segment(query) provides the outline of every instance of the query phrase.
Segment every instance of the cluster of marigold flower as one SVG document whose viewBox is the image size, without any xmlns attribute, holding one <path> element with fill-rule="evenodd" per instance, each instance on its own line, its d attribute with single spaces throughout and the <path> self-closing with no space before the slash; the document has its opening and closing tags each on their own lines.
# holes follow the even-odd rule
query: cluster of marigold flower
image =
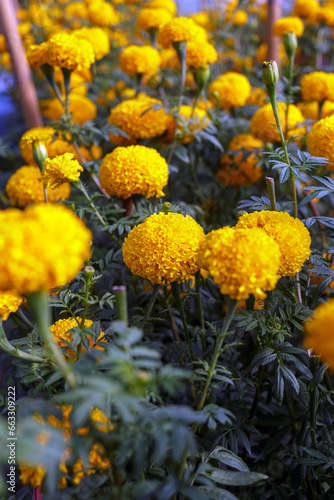
<svg viewBox="0 0 334 500">
<path fill-rule="evenodd" d="M 0 242 L 2 255 L 0 266 L 0 312 L 4 321 L 23 304 L 23 297 L 69 284 L 90 258 L 92 234 L 82 221 L 60 202 L 70 197 L 70 183 L 78 185 L 85 161 L 100 160 L 99 177 L 100 186 L 107 196 L 115 196 L 125 200 L 137 195 L 162 198 L 169 179 L 167 161 L 157 149 L 137 143 L 143 140 L 156 139 L 160 149 L 174 142 L 187 145 L 212 124 L 211 115 L 217 110 L 232 111 L 248 104 L 258 107 L 250 120 L 249 133 L 235 134 L 222 157 L 217 177 L 224 186 L 255 184 L 263 175 L 262 167 L 258 165 L 258 157 L 266 142 L 279 143 L 279 132 L 271 125 L 275 120 L 271 104 L 266 102 L 266 91 L 261 87 L 253 87 L 238 65 L 209 82 L 210 67 L 226 56 L 218 54 L 212 42 L 216 19 L 214 13 L 203 12 L 188 18 L 176 16 L 176 4 L 171 0 L 151 0 L 140 8 L 132 1 L 110 3 L 104 0 L 62 1 L 58 4 L 65 4 L 65 27 L 62 9 L 47 2 L 42 6 L 32 1 L 28 10 L 20 10 L 19 30 L 25 44 L 30 65 L 39 75 L 48 77 L 57 96 L 39 102 L 44 117 L 57 122 L 64 114 L 79 126 L 97 117 L 99 106 L 111 106 L 108 123 L 124 133 L 110 132 L 110 142 L 115 148 L 104 157 L 101 146 L 76 144 L 68 132 L 65 136 L 49 126 L 29 130 L 23 134 L 19 144 L 24 163 L 7 181 L 6 194 L 11 207 L 1 212 Z M 122 249 L 124 261 L 133 274 L 156 284 L 167 284 L 187 280 L 201 269 L 204 275 L 210 275 L 222 293 L 237 301 L 246 299 L 251 295 L 262 300 L 282 276 L 296 276 L 310 255 L 311 236 L 303 223 L 287 213 L 273 210 L 242 215 L 235 227 L 222 227 L 205 235 L 203 229 L 192 217 L 170 212 L 155 213 L 129 232 Z M 290 105 L 286 114 L 286 103 L 278 103 L 278 115 L 287 136 L 306 135 L 307 148 L 312 155 L 329 159 L 328 170 L 334 170 L 334 73 L 309 72 L 300 79 L 302 102 Z M 319 25 L 334 26 L 334 3 L 328 0 L 324 6 L 315 0 L 295 0 L 294 15 L 281 19 L 275 24 L 274 33 L 278 37 L 292 31 L 299 38 L 309 26 Z M 330 363 L 334 363 L 334 347 L 327 333 L 333 331 L 334 300 L 318 308 L 305 327 L 307 337 L 305 344 Z M 168 86 L 160 69 L 180 72 L 186 67 L 185 85 L 196 90 L 207 85 L 209 100 L 204 99 L 198 94 L 196 100 L 167 110 L 162 99 L 150 95 L 160 85 Z M 111 47 L 119 47 L 118 68 L 134 82 L 132 88 L 123 82 L 104 90 L 94 101 L 86 96 L 93 77 L 92 65 L 109 55 Z M 250 15 L 263 20 L 266 12 L 255 2 L 249 2 L 248 10 L 236 9 L 237 2 L 229 2 L 225 12 L 225 21 L 239 27 L 246 24 Z M 82 322 L 82 317 L 58 320 L 50 329 L 52 338 L 62 348 L 72 341 L 70 330 Z M 147 33 L 152 43 L 144 45 L 148 38 L 138 36 L 135 45 L 121 27 L 127 15 L 136 16 L 137 30 Z M 21 480 L 40 487 L 44 476 L 43 468 L 32 469 L 23 464 Z M 110 466 L 93 445 L 90 456 L 91 470 Z M 1 63 L 9 66 L 4 38 L 0 36 Z M 33 25 L 44 31 L 45 40 L 36 44 Z M 74 482 L 80 482 L 81 462 L 73 466 Z M 265 59 L 266 46 L 258 47 L 257 60 Z M 75 360 L 74 350 L 66 349 L 66 362 Z M 105 423 L 106 416 L 97 418 L 95 409 L 91 420 Z M 306 120 L 314 120 L 312 127 L 303 125 Z M 66 473 L 66 459 L 59 467 Z M 89 327 L 93 321 L 84 319 L 84 326 Z M 98 340 L 104 340 L 102 330 Z"/>
</svg>

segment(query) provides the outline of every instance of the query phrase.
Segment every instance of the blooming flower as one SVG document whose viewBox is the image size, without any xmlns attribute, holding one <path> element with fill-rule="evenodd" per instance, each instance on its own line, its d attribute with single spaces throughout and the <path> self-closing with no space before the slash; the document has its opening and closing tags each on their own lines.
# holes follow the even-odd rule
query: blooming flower
<svg viewBox="0 0 334 500">
<path fill-rule="evenodd" d="M 324 118 L 320 120 L 314 124 L 311 130 L 308 134 L 306 140 L 309 151 L 312 156 L 319 156 L 327 158 L 330 162 L 330 164 L 325 166 L 330 170 L 334 170 L 334 117 L 332 114 L 331 116 Z"/>
<path fill-rule="evenodd" d="M 62 155 L 56 156 L 52 159 L 48 158 L 44 161 L 42 175 L 42 181 L 44 185 L 49 187 L 52 189 L 58 188 L 62 184 L 67 181 L 75 182 L 79 179 L 80 173 L 84 169 L 77 160 L 73 159 L 74 155 L 70 153 L 66 153 Z"/>
<path fill-rule="evenodd" d="M 45 202 L 45 198 L 43 186 L 41 179 L 42 175 L 40 169 L 36 166 L 22 166 L 10 177 L 6 185 L 6 193 L 11 205 L 23 208 L 30 204 L 37 204 Z M 47 188 L 47 198 L 49 203 L 55 203 L 59 201 L 68 199 L 70 192 L 70 185 L 66 182 L 56 189 Z"/>
<path fill-rule="evenodd" d="M 132 229 L 124 242 L 122 250 L 124 262 L 133 273 L 149 280 L 154 283 L 168 283 L 185 280 L 198 271 L 199 267 L 196 261 L 199 247 L 204 237 L 204 232 L 202 228 L 192 217 L 174 213 L 161 213 L 150 215 L 142 224 Z"/>
<path fill-rule="evenodd" d="M 284 17 L 276 20 L 274 25 L 273 32 L 274 36 L 281 37 L 288 32 L 294 32 L 297 37 L 302 37 L 304 30 L 304 25 L 302 20 L 298 17 L 294 16 Z"/>
<path fill-rule="evenodd" d="M 233 25 L 238 26 L 243 26 L 246 24 L 247 24 L 248 19 L 248 15 L 246 11 L 239 9 L 235 14 L 233 18 Z"/>
<path fill-rule="evenodd" d="M 187 105 L 182 105 L 179 110 L 177 118 L 177 136 L 180 141 L 181 142 L 186 144 L 193 140 L 195 136 L 197 136 L 211 123 L 209 119 L 206 111 L 198 107 L 193 108 L 193 106 Z M 168 139 L 171 140 L 173 139 L 175 130 L 175 119 L 171 117 L 168 124 Z"/>
<path fill-rule="evenodd" d="M 0 315 L 3 321 L 7 320 L 11 312 L 16 312 L 22 303 L 24 298 L 17 294 L 18 293 L 14 290 L 6 292 L 0 292 Z"/>
<path fill-rule="evenodd" d="M 279 274 L 283 276 L 293 276 L 302 269 L 303 264 L 309 257 L 311 253 L 310 247 L 311 241 L 310 233 L 306 227 L 299 219 L 291 217 L 287 212 L 280 212 L 263 210 L 263 211 L 245 214 L 239 218 L 236 228 L 262 228 L 269 236 L 273 238 L 278 245 L 281 251 L 281 261 L 279 270 Z"/>
<path fill-rule="evenodd" d="M 44 42 L 38 45 L 30 45 L 30 46 L 27 52 L 27 58 L 28 62 L 33 69 L 37 69 L 48 62 L 47 54 L 48 42 Z"/>
<path fill-rule="evenodd" d="M 251 119 L 250 130 L 253 135 L 265 142 L 279 142 L 280 140 L 279 131 L 271 124 L 275 123 L 275 119 L 271 104 L 268 103 L 256 111 Z M 290 104 L 288 111 L 288 128 L 289 132 L 288 135 L 302 135 L 305 129 L 296 129 L 297 125 L 305 121 L 305 119 L 298 107 L 292 104 Z M 279 102 L 278 105 L 278 113 L 283 131 L 286 127 L 286 104 Z"/>
<path fill-rule="evenodd" d="M 190 41 L 187 45 L 186 57 L 187 67 L 197 68 L 204 67 L 208 64 L 212 64 L 216 62 L 218 58 L 217 52 L 213 45 L 209 43 L 201 41 Z"/>
<path fill-rule="evenodd" d="M 27 130 L 22 136 L 19 143 L 19 147 L 23 158 L 27 164 L 35 164 L 33 153 L 33 143 L 44 143 L 45 145 L 51 143 L 52 140 L 55 133 L 55 130 L 51 127 L 37 127 Z"/>
<path fill-rule="evenodd" d="M 69 97 L 69 112 L 71 113 L 73 121 L 82 125 L 87 121 L 94 120 L 97 116 L 97 108 L 94 102 L 83 95 L 75 93 L 71 93 Z M 53 98 L 49 99 L 40 100 L 41 113 L 47 118 L 52 121 L 58 121 L 65 112 L 64 108 L 57 98 Z"/>
<path fill-rule="evenodd" d="M 302 97 L 304 101 L 314 101 L 323 102 L 325 99 L 334 100 L 334 92 L 333 88 L 334 84 L 334 73 L 327 73 L 318 71 L 320 72 L 315 72 L 309 73 L 303 76 L 300 83 L 301 89 Z"/>
<path fill-rule="evenodd" d="M 95 57 L 92 44 L 87 40 L 79 38 L 71 34 L 60 32 L 62 33 L 57 33 L 51 36 L 47 43 L 47 63 L 52 66 L 56 66 L 70 70 L 79 70 L 85 68 L 90 68 L 91 64 L 95 61 Z"/>
<path fill-rule="evenodd" d="M 125 199 L 135 194 L 141 194 L 148 198 L 154 196 L 160 197 L 164 196 L 163 189 L 167 184 L 168 180 L 168 166 L 166 160 L 154 149 L 138 145 L 126 147 L 119 147 L 105 157 L 102 161 L 99 173 L 102 188 L 109 194 L 115 195 Z"/>
<path fill-rule="evenodd" d="M 214 93 L 218 94 L 220 107 L 224 109 L 229 109 L 233 107 L 237 107 L 244 106 L 251 93 L 251 86 L 247 78 L 241 74 L 233 72 L 227 72 L 214 80 L 209 87 L 209 93 L 211 98 L 215 98 Z"/>
<path fill-rule="evenodd" d="M 319 355 L 323 362 L 328 363 L 331 371 L 334 371 L 334 299 L 330 299 L 325 303 L 320 305 L 315 309 L 311 318 L 304 323 L 304 333 L 305 331 L 304 346 L 307 349 L 312 349 L 312 351 L 315 355 Z"/>
<path fill-rule="evenodd" d="M 90 28 L 86 27 L 82 27 L 82 28 L 74 30 L 72 33 L 78 38 L 88 40 L 92 44 L 96 60 L 100 60 L 110 52 L 110 44 L 108 34 L 102 29 L 98 27 L 94 27 Z"/>
<path fill-rule="evenodd" d="M 151 77 L 155 75 L 160 67 L 161 58 L 157 50 L 150 46 L 144 46 L 130 45 L 122 50 L 120 57 L 120 64 L 121 68 L 127 75 L 132 76 L 139 74 L 142 74 Z"/>
<path fill-rule="evenodd" d="M 52 325 L 50 327 L 51 334 L 53 339 L 59 347 L 65 347 L 67 346 L 66 342 L 73 344 L 73 333 L 70 332 L 70 330 L 77 327 L 81 324 L 82 318 L 77 317 L 75 318 L 61 319 L 57 321 Z M 69 355 L 72 359 L 76 360 L 76 353 L 70 348 L 65 350 Z M 92 320 L 85 319 L 84 324 L 84 328 L 89 328 L 93 324 Z M 89 335 L 87 337 L 89 344 L 89 350 L 95 345 L 93 340 Z M 104 336 L 104 332 L 101 330 L 98 338 L 96 342 L 100 341 Z M 99 350 L 104 350 L 104 348 L 100 346 L 96 345 L 95 348 Z M 85 352 L 85 348 L 81 345 L 81 352 Z M 105 342 L 105 339 L 101 340 Z"/>
<path fill-rule="evenodd" d="M 265 291 L 274 289 L 279 278 L 278 272 L 280 261 L 280 251 L 276 242 L 261 229 L 238 229 L 225 227 L 210 232 L 200 246 L 198 261 L 199 266 L 209 271 L 215 283 L 220 286 L 220 292 L 235 300 L 247 299 L 251 293 L 257 298 L 262 299 L 266 297 Z"/>
<path fill-rule="evenodd" d="M 204 41 L 201 29 L 192 19 L 184 17 L 180 17 L 173 19 L 164 25 L 160 30 L 158 36 L 158 41 L 164 48 L 168 48 L 171 43 L 180 42 L 186 42 L 195 40 L 196 38 L 200 38 Z"/>
<path fill-rule="evenodd" d="M 172 0 L 151 0 L 145 4 L 145 8 L 154 9 L 163 9 L 170 13 L 173 18 L 176 15 L 177 7 L 174 1 Z"/>
<path fill-rule="evenodd" d="M 294 13 L 296 16 L 308 18 L 313 18 L 316 16 L 320 6 L 318 1 L 316 0 L 296 0 L 294 6 Z"/>
<path fill-rule="evenodd" d="M 138 28 L 144 31 L 147 31 L 159 29 L 166 23 L 171 20 L 172 16 L 167 10 L 163 9 L 143 8 L 139 13 L 137 17 L 137 24 Z"/>
<path fill-rule="evenodd" d="M 23 211 L 10 208 L 0 212 L 0 288 L 2 292 L 14 289 L 21 295 L 28 295 L 41 290 L 47 290 L 65 285 L 74 278 L 90 255 L 91 232 L 87 229 L 84 223 L 69 209 L 61 205 L 44 204 L 29 206 Z"/>
<path fill-rule="evenodd" d="M 107 27 L 113 26 L 117 25 L 120 21 L 120 16 L 118 12 L 116 12 L 112 5 L 105 1 L 100 0 L 102 1 L 90 2 L 88 6 L 88 16 L 91 23 L 98 26 Z"/>
</svg>

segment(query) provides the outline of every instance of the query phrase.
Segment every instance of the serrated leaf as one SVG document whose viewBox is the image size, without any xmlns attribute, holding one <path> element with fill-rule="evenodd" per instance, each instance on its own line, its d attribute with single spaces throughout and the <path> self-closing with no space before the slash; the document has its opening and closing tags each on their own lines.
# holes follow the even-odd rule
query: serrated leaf
<svg viewBox="0 0 334 500">
<path fill-rule="evenodd" d="M 215 469 L 209 473 L 205 472 L 202 474 L 213 480 L 213 481 L 223 485 L 238 486 L 245 486 L 250 485 L 263 480 L 268 479 L 268 476 L 259 473 L 248 471 L 237 472 L 217 469 Z"/>
</svg>

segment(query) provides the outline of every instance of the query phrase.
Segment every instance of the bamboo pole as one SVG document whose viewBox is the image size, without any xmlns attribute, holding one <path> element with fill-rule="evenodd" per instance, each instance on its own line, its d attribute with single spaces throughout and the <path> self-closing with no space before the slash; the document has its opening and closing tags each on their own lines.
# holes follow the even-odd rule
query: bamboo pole
<svg viewBox="0 0 334 500">
<path fill-rule="evenodd" d="M 30 68 L 25 57 L 25 51 L 17 27 L 17 20 L 13 1 L 5 0 L 0 0 L 0 18 L 1 30 L 5 36 L 7 45 L 11 58 L 13 68 L 18 88 L 22 107 L 22 111 L 27 128 L 43 126 L 43 122 L 40 111 L 35 88 Z"/>
<path fill-rule="evenodd" d="M 273 36 L 273 28 L 275 21 L 281 17 L 281 0 L 267 0 L 267 13 L 266 34 L 268 49 L 268 60 L 275 60 L 279 65 L 279 50 L 278 52 L 279 39 Z"/>
</svg>

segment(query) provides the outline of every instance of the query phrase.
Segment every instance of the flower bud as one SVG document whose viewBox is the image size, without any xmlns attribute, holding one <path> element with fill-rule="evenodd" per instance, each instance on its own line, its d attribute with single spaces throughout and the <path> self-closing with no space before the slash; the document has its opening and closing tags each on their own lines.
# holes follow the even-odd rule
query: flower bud
<svg viewBox="0 0 334 500">
<path fill-rule="evenodd" d="M 296 35 L 294 32 L 286 32 L 283 37 L 283 41 L 286 52 L 289 59 L 293 58 L 298 45 L 298 43 Z"/>
<path fill-rule="evenodd" d="M 91 277 L 94 273 L 95 271 L 93 267 L 91 266 L 85 266 L 84 269 L 84 273 L 86 277 Z"/>
<path fill-rule="evenodd" d="M 42 141 L 34 141 L 32 145 L 33 151 L 33 156 L 36 162 L 42 171 L 44 162 L 48 157 L 48 153 L 44 142 Z"/>
<path fill-rule="evenodd" d="M 279 73 L 278 68 L 276 61 L 272 61 L 268 62 L 264 61 L 262 64 L 262 78 L 263 82 L 266 86 L 269 85 L 276 85 L 278 81 L 279 77 Z"/>
<path fill-rule="evenodd" d="M 171 209 L 172 205 L 170 202 L 164 202 L 162 207 L 164 212 L 166 213 Z"/>
<path fill-rule="evenodd" d="M 210 69 L 209 65 L 207 65 L 197 69 L 193 72 L 194 74 L 195 80 L 199 88 L 200 93 L 201 92 L 208 82 L 210 77 Z"/>
</svg>

